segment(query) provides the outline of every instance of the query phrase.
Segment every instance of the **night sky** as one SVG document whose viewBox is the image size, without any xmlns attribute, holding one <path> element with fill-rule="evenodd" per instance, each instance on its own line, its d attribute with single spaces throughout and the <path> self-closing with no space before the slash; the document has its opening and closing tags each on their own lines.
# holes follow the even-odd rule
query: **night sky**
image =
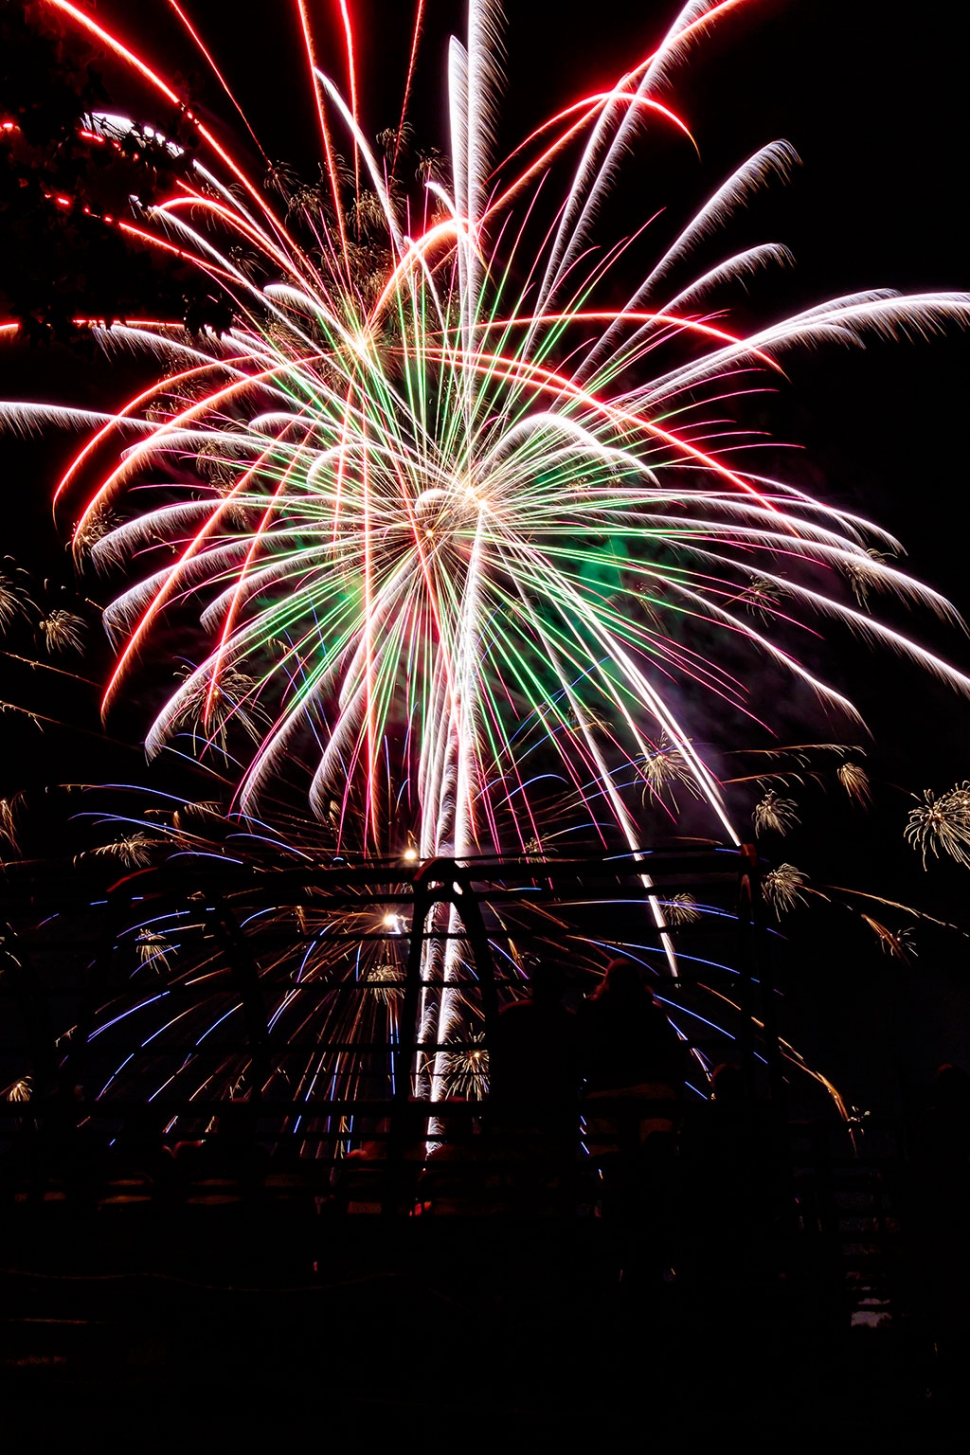
<svg viewBox="0 0 970 1455">
<path fill-rule="evenodd" d="M 768 319 L 861 287 L 890 286 L 906 291 L 970 287 L 964 226 L 968 132 L 965 71 L 970 17 L 954 9 L 944 30 L 935 9 L 912 7 L 907 14 L 872 0 L 766 0 L 723 28 L 678 75 L 677 104 L 699 141 L 703 159 L 668 141 L 633 158 L 603 219 L 605 237 L 627 230 L 663 202 L 674 212 L 705 196 L 746 155 L 775 137 L 792 141 L 804 163 L 789 189 L 772 189 L 726 234 L 732 245 L 775 239 L 793 248 L 798 271 L 753 286 L 750 318 Z M 782 387 L 771 416 L 774 435 L 805 448 L 784 454 L 789 477 L 896 532 L 909 552 L 907 566 L 970 617 L 963 447 L 970 340 L 953 330 L 947 338 L 786 356 L 791 387 Z M 783 1023 L 803 1049 L 861 1105 L 891 1105 L 905 1081 L 924 1081 L 943 1058 L 970 1062 L 970 941 L 922 931 L 910 966 L 889 959 L 853 924 L 824 913 L 790 920 L 785 960 L 789 1003 Z M 926 876 L 901 839 L 910 790 L 943 789 L 970 774 L 970 705 L 884 653 L 875 654 L 826 628 L 825 675 L 855 699 L 871 728 L 867 760 L 877 787 L 877 807 L 868 820 L 841 803 L 768 852 L 802 866 L 819 882 L 853 885 L 911 903 L 970 927 L 968 871 L 938 864 Z M 643 0 L 600 6 L 507 0 L 509 79 L 500 138 L 506 149 L 553 108 L 607 83 L 646 51 L 676 7 Z M 12 712 L 0 717 L 0 794 L 67 781 L 143 781 L 137 703 L 121 709 L 102 732 L 95 687 L 6 661 L 2 697 L 64 722 L 39 727 Z M 191 8 L 271 154 L 312 176 L 314 130 L 294 28 L 268 0 L 197 0 Z M 51 484 L 73 441 L 61 433 L 27 442 L 0 436 L 0 467 L 7 506 L 2 550 L 47 585 L 45 601 L 80 609 L 91 585 L 74 581 L 64 545 L 71 521 L 50 522 Z M 98 409 L 132 394 L 133 366 L 84 357 L 76 348 L 0 345 L 0 398 L 72 400 Z M 371 132 L 396 122 L 408 34 L 402 0 L 358 0 L 364 118 Z M 413 118 L 420 141 L 442 145 L 439 77 L 447 31 L 460 26 L 460 5 L 432 0 Z M 139 40 L 166 70 L 194 67 L 158 0 L 137 7 Z M 920 640 L 970 672 L 970 639 L 921 615 L 908 626 Z M 103 66 L 111 101 L 152 119 L 152 99 L 111 64 Z M 135 37 L 135 6 L 101 0 L 97 16 Z M 92 626 L 92 643 L 78 671 L 102 681 L 110 658 Z M 231 124 L 229 103 L 207 82 L 202 103 Z M 809 738 L 863 741 L 818 718 Z M 21 627 L 13 647 L 28 657 L 34 649 Z"/>
</svg>

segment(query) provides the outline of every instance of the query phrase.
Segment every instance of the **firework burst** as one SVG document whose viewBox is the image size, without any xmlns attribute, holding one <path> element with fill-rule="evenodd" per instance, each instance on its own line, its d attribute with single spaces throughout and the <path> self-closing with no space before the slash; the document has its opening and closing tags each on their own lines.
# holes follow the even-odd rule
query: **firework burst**
<svg viewBox="0 0 970 1455">
<path fill-rule="evenodd" d="M 687 892 L 680 892 L 672 895 L 662 903 L 666 922 L 672 928 L 691 924 L 697 922 L 701 917 L 701 912 L 696 899 L 693 895 Z"/>
<path fill-rule="evenodd" d="M 499 78 L 501 15 L 488 0 L 471 0 L 467 43 L 452 41 L 447 72 L 451 152 L 413 197 L 400 184 L 401 130 L 370 144 L 331 78 L 314 70 L 325 165 L 323 185 L 309 189 L 277 165 L 262 188 L 196 117 L 197 156 L 182 153 L 184 185 L 123 230 L 194 261 L 232 302 L 219 334 L 158 323 L 96 331 L 106 347 L 155 353 L 166 376 L 112 417 L 31 405 L 3 405 L 7 421 L 26 427 L 47 419 L 98 427 L 62 482 L 60 498 L 75 494 L 120 440 L 126 447 L 83 504 L 74 540 L 100 566 L 144 562 L 148 571 L 118 595 L 104 617 L 119 657 L 105 700 L 109 708 L 166 619 L 196 610 L 203 651 L 146 735 L 153 754 L 188 724 L 197 750 L 224 749 L 234 725 L 253 741 L 240 777 L 240 806 L 251 809 L 276 778 L 315 752 L 309 800 L 378 851 L 407 826 L 423 856 L 544 843 L 552 783 L 566 782 L 580 810 L 573 827 L 635 846 L 642 838 L 625 771 L 639 763 L 650 788 L 688 780 L 736 842 L 718 785 L 681 725 L 669 682 L 713 692 L 731 709 L 748 710 L 745 682 L 718 657 L 718 638 L 782 666 L 841 709 L 850 705 L 800 664 L 773 634 L 780 612 L 836 615 L 868 638 L 908 654 L 965 691 L 968 680 L 889 627 L 814 584 L 817 569 L 950 612 L 942 599 L 892 566 L 885 532 L 738 463 L 739 438 L 706 421 L 712 403 L 777 372 L 779 356 L 793 346 L 933 330 L 968 311 L 963 294 L 898 297 L 881 289 L 836 299 L 745 337 L 706 315 L 731 282 L 790 259 L 777 245 L 749 248 L 690 278 L 691 258 L 760 187 L 788 176 L 796 158 L 786 142 L 772 142 L 744 162 L 696 212 L 618 308 L 602 304 L 616 257 L 591 251 L 593 220 L 624 152 L 651 127 L 690 135 L 667 99 L 688 50 L 736 6 L 691 0 L 658 46 L 615 83 L 551 119 L 496 168 L 491 143 Z M 50 0 L 171 100 L 173 89 L 145 60 L 64 0 Z M 561 178 L 564 201 L 537 247 L 528 223 L 539 178 Z M 124 141 L 134 124 L 118 116 L 90 115 L 90 134 Z M 77 646 L 72 622 L 52 612 L 44 629 L 50 647 Z M 151 143 L 175 157 L 182 149 L 153 131 Z M 354 159 L 343 164 L 333 139 L 341 131 Z"/>
<path fill-rule="evenodd" d="M 29 1076 L 17 1080 L 7 1087 L 2 1094 L 9 1103 L 27 1103 L 31 1098 L 33 1085 Z"/>
<path fill-rule="evenodd" d="M 755 438 L 724 416 L 744 394 L 776 382 L 789 349 L 931 333 L 970 316 L 967 295 L 857 291 L 745 334 L 729 319 L 730 288 L 791 259 L 777 243 L 725 251 L 714 267 L 697 261 L 755 193 L 790 176 L 797 159 L 789 143 L 774 140 L 741 162 L 632 282 L 625 276 L 644 239 L 598 240 L 594 226 L 626 153 L 656 128 L 693 143 L 672 98 L 687 53 L 746 0 L 689 0 L 659 43 L 604 91 L 579 98 L 497 162 L 493 143 L 502 51 L 500 10 L 491 0 L 470 0 L 466 40 L 450 42 L 447 65 L 448 150 L 419 159 L 417 192 L 402 184 L 406 121 L 371 143 L 360 126 L 350 9 L 346 6 L 349 100 L 320 68 L 308 13 L 298 4 L 324 155 L 321 185 L 309 188 L 279 162 L 261 179 L 184 107 L 179 143 L 117 115 L 90 113 L 84 127 L 95 142 L 150 146 L 179 164 L 181 179 L 162 200 L 108 226 L 196 267 L 221 300 L 181 323 L 164 319 L 92 329 L 105 350 L 154 357 L 159 377 L 114 414 L 28 403 L 0 403 L 0 421 L 26 431 L 54 422 L 92 432 L 57 487 L 58 508 L 76 504 L 75 555 L 122 581 L 103 619 L 118 658 L 103 700 L 107 712 L 141 671 L 176 684 L 145 735 L 150 756 L 182 737 L 232 771 L 236 811 L 252 817 L 282 783 L 303 774 L 310 805 L 339 853 L 470 857 L 598 838 L 606 849 L 642 847 L 644 804 L 676 815 L 675 787 L 703 801 L 718 837 L 739 843 L 721 788 L 680 716 L 704 693 L 727 718 L 754 714 L 753 689 L 768 664 L 846 715 L 853 705 L 798 660 L 787 643 L 794 629 L 830 617 L 970 694 L 970 679 L 873 614 L 869 597 L 889 593 L 952 620 L 949 603 L 893 565 L 899 546 L 884 530 L 756 468 Z M 463 1012 L 458 983 L 467 968 L 457 912 L 442 908 L 425 964 L 430 989 L 421 1007 L 422 1032 L 446 1047 Z M 133 68 L 150 92 L 178 108 L 177 92 L 146 59 L 67 0 L 46 1 Z M 364 994 L 348 1034 L 375 1014 L 394 1019 L 399 965 L 374 956 L 353 967 Z M 806 877 L 786 863 L 764 879 L 764 895 L 778 915 L 804 901 Z M 299 910 L 312 946 L 298 976 L 325 984 L 335 962 L 310 905 Z M 40 624 L 49 651 L 81 648 L 80 619 L 54 610 Z M 794 803 L 770 788 L 754 813 L 758 828 L 785 832 L 796 820 Z M 97 851 L 133 868 L 151 858 L 152 838 L 139 829 Z M 672 972 L 677 966 L 667 927 L 694 912 L 653 898 L 650 909 Z M 449 1050 L 439 1051 L 430 1084 L 440 1090 L 458 1075 Z M 861 797 L 860 769 L 842 785 Z M 923 852 L 940 840 L 918 829 Z"/>
<path fill-rule="evenodd" d="M 960 864 L 970 867 L 970 782 L 962 782 L 939 796 L 927 788 L 923 793 L 923 802 L 910 811 L 904 833 L 907 842 L 921 853 L 923 868 L 927 869 L 927 857 L 929 853 L 936 857 L 946 854 Z"/>
</svg>

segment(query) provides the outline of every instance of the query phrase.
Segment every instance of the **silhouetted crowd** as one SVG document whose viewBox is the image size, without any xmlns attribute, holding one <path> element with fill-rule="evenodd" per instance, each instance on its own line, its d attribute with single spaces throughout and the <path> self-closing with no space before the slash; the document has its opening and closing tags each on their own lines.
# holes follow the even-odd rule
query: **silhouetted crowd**
<svg viewBox="0 0 970 1455">
<path fill-rule="evenodd" d="M 824 1168 L 814 1153 L 812 1195 L 790 1151 L 792 1130 L 777 1107 L 752 1098 L 746 1070 L 728 1063 L 713 1070 L 707 1100 L 688 1094 L 693 1056 L 633 961 L 619 958 L 609 965 L 595 992 L 569 1006 L 565 973 L 554 962 L 534 966 L 527 994 L 502 1008 L 488 1038 L 490 1092 L 483 1100 L 399 1101 L 391 1112 L 342 1120 L 314 1111 L 304 1136 L 264 1135 L 258 1104 L 223 1102 L 196 1136 L 157 1105 L 130 1112 L 108 1138 L 109 1105 L 97 1126 L 71 1099 L 18 1108 L 0 1165 L 0 1203 L 4 1209 L 58 1205 L 100 1215 L 114 1209 L 286 1205 L 296 1214 L 339 1217 L 390 1213 L 412 1217 L 608 1218 L 661 1263 L 677 1261 L 677 1249 L 689 1247 L 694 1273 L 722 1286 L 733 1279 L 744 1290 L 783 1276 L 795 1242 L 825 1252 Z M 905 1126 L 895 1190 L 919 1289 L 920 1310 L 939 1358 L 962 1370 L 970 1289 L 970 1074 L 950 1064 L 939 1069 L 930 1098 Z M 830 1257 L 833 1309 L 841 1298 L 837 1258 Z M 848 1143 L 857 1133 L 835 1123 L 827 1130 Z"/>
<path fill-rule="evenodd" d="M 415 1215 L 568 1214 L 581 1201 L 601 1213 L 621 1212 L 640 1196 L 647 1180 L 657 1183 L 671 1159 L 680 1127 L 689 1052 L 631 961 L 618 960 L 609 965 L 598 988 L 573 1011 L 564 1004 L 565 974 L 556 964 L 535 964 L 526 996 L 502 1008 L 488 1045 L 490 1092 L 484 1103 L 445 1102 L 429 1124 L 426 1108 L 404 1106 L 374 1124 L 358 1116 L 344 1138 L 323 1131 L 315 1147 L 291 1137 L 260 1141 L 257 1108 L 250 1102 L 222 1104 L 199 1135 L 188 1135 L 158 1106 L 144 1106 L 126 1119 L 110 1138 L 69 1100 L 48 1103 L 41 1117 L 25 1107 L 19 1133 L 3 1159 L 3 1180 L 15 1199 L 32 1203 L 64 1201 L 87 1207 L 230 1203 L 267 1195 L 312 1198 L 315 1209 L 351 1213 L 411 1210 Z"/>
</svg>

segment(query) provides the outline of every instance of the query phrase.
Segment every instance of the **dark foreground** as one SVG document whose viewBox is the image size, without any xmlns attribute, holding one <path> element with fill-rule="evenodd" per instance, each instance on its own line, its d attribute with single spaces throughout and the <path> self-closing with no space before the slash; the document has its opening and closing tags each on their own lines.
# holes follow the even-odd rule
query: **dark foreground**
<svg viewBox="0 0 970 1455">
<path fill-rule="evenodd" d="M 637 1217 L 512 1218 L 347 1216 L 310 1201 L 166 1207 L 120 1204 L 84 1209 L 53 1201 L 5 1208 L 0 1280 L 3 1451 L 201 1448 L 288 1449 L 340 1440 L 368 1449 L 395 1440 L 473 1449 L 531 1444 L 706 1452 L 727 1439 L 733 1448 L 797 1451 L 963 1450 L 963 1351 L 938 1346 L 920 1289 L 919 1256 L 906 1244 L 878 1172 L 860 1163 L 826 1178 L 828 1202 L 802 1194 L 794 1225 L 726 1241 L 710 1220 L 689 1218 L 661 1242 Z"/>
</svg>

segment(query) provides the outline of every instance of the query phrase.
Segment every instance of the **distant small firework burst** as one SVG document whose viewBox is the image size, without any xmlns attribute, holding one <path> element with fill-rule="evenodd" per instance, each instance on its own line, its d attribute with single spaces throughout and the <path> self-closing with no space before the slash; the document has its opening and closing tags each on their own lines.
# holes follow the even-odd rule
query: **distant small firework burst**
<svg viewBox="0 0 970 1455">
<path fill-rule="evenodd" d="M 945 854 L 964 866 L 970 867 L 970 782 L 961 782 L 938 797 L 931 789 L 924 790 L 922 803 L 910 811 L 904 834 L 907 842 L 920 851 L 924 870 L 927 866 L 927 857 L 930 853 L 935 857 Z"/>
<path fill-rule="evenodd" d="M 470 1100 L 485 1100 L 489 1089 L 489 1053 L 484 1044 L 484 1037 L 480 1032 L 472 1036 L 467 1044 L 460 1049 L 445 1053 L 444 1070 L 445 1085 L 449 1096 Z"/>
</svg>

